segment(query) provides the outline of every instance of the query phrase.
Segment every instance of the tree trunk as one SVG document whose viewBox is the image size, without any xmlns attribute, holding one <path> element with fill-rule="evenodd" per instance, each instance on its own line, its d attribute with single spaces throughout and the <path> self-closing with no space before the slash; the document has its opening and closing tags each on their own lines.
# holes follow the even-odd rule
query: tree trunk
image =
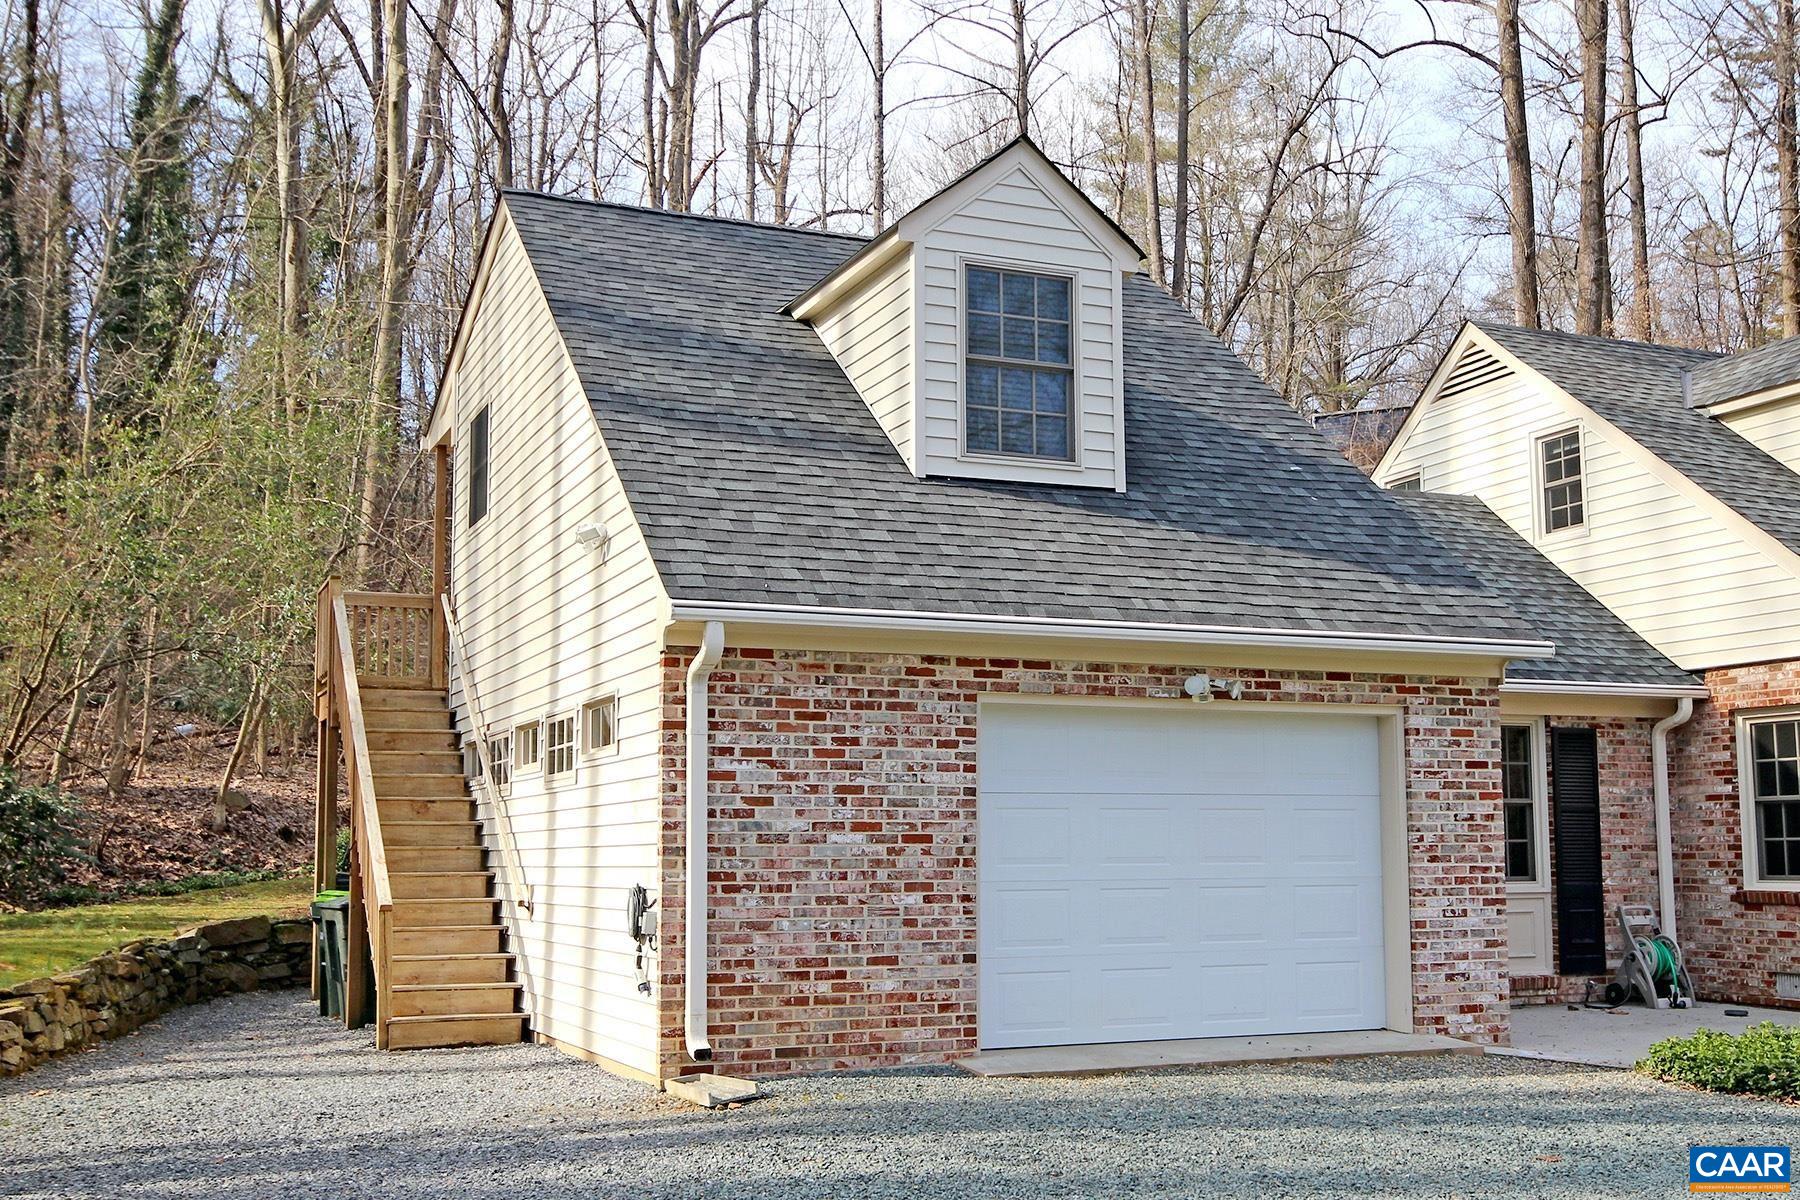
<svg viewBox="0 0 1800 1200">
<path fill-rule="evenodd" d="M 885 49 L 883 0 L 872 0 L 872 47 L 871 60 L 873 71 L 873 191 L 872 202 L 874 230 L 878 234 L 885 230 L 887 215 L 887 197 L 886 192 L 887 172 L 885 87 L 887 68 Z"/>
<path fill-rule="evenodd" d="M 1174 165 L 1175 169 L 1171 290 L 1176 298 L 1185 305 L 1188 300 L 1188 282 L 1189 128 L 1191 120 L 1191 0 L 1175 0 L 1177 25 Z"/>
<path fill-rule="evenodd" d="M 1606 267 L 1605 157 L 1608 20 L 1606 0 L 1576 0 L 1576 15 L 1580 38 L 1582 106 L 1581 110 L 1579 204 L 1576 268 L 1576 332 L 1595 335 L 1603 333 L 1607 286 Z"/>
<path fill-rule="evenodd" d="M 132 774 L 134 778 L 138 775 L 146 758 L 151 741 L 151 733 L 159 611 L 154 604 L 149 607 L 146 619 L 145 650 L 139 734 L 133 757 Z"/>
<path fill-rule="evenodd" d="M 1157 132 L 1155 114 L 1155 82 L 1153 72 L 1153 16 L 1149 0 L 1133 0 L 1134 73 L 1137 77 L 1141 148 L 1144 179 L 1145 229 L 1149 267 L 1153 279 L 1160 284 L 1166 282 L 1163 256 Z"/>
<path fill-rule="evenodd" d="M 1775 50 L 1776 94 L 1775 127 L 1780 235 L 1780 283 L 1783 337 L 1800 335 L 1800 146 L 1797 142 L 1796 115 L 1795 0 L 1777 0 Z"/>
<path fill-rule="evenodd" d="M 127 653 L 121 655 L 114 672 L 114 681 L 110 703 L 110 734 L 105 781 L 106 790 L 109 797 L 116 800 L 120 797 L 129 778 L 131 763 L 130 721 L 132 708 L 133 673 L 131 669 L 131 655 Z"/>
<path fill-rule="evenodd" d="M 1012 47 L 1014 60 L 1013 101 L 1016 136 L 1029 136 L 1030 97 L 1029 78 L 1027 14 L 1027 0 L 1010 0 Z"/>
<path fill-rule="evenodd" d="M 495 183 L 498 188 L 507 189 L 514 187 L 514 153 L 511 118 L 507 108 L 505 82 L 514 34 L 514 0 L 495 0 L 501 14 L 490 64 L 489 93 L 490 121 L 495 139 Z M 403 17 L 406 8 L 403 4 L 399 9 Z M 405 44 L 402 32 L 401 45 Z"/>
<path fill-rule="evenodd" d="M 757 187 L 760 164 L 758 116 L 758 104 L 761 85 L 761 60 L 762 52 L 761 23 L 763 0 L 751 0 L 749 22 L 749 59 L 746 89 L 745 150 L 745 210 L 747 218 L 753 221 L 757 219 Z"/>
<path fill-rule="evenodd" d="M 1538 261 L 1535 222 L 1535 195 L 1522 60 L 1519 0 L 1497 0 L 1499 83 L 1503 113 L 1505 154 L 1509 183 L 1509 231 L 1512 253 L 1514 320 L 1523 327 L 1540 327 Z"/>
<path fill-rule="evenodd" d="M 1618 37 L 1620 46 L 1621 108 L 1627 163 L 1626 187 L 1630 209 L 1630 235 L 1632 251 L 1632 305 L 1629 324 L 1629 336 L 1648 341 L 1654 338 L 1654 313 L 1649 251 L 1647 206 L 1642 154 L 1643 127 L 1635 59 L 1635 20 L 1632 0 L 1617 0 Z"/>
<path fill-rule="evenodd" d="M 237 736 L 215 792 L 211 823 L 211 828 L 216 832 L 223 832 L 228 828 L 229 816 L 228 795 L 247 746 L 250 734 L 260 719 L 260 711 L 263 705 L 262 671 L 253 668 L 250 694 L 240 719 Z"/>
</svg>

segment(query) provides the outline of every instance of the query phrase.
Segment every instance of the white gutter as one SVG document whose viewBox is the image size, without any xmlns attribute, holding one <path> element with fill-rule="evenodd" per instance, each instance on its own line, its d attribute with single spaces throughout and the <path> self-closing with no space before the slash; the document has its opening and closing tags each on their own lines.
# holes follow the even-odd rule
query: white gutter
<svg viewBox="0 0 1800 1200">
<path fill-rule="evenodd" d="M 1554 645 L 1548 642 L 1340 631 L 1152 623 L 890 610 L 672 600 L 672 622 L 734 622 L 929 633 L 975 633 L 1064 638 L 1174 643 L 1198 646 L 1244 646 L 1260 648 L 1314 648 L 1529 659 L 1553 656 Z"/>
<path fill-rule="evenodd" d="M 1525 694 L 1666 698 L 1705 698 L 1709 693 L 1702 685 L 1656 685 L 1574 681 L 1509 680 L 1502 683 L 1499 691 L 1510 694 Z"/>
<path fill-rule="evenodd" d="M 1660 911 L 1662 933 L 1671 939 L 1676 939 L 1676 899 L 1674 879 L 1667 738 L 1670 731 L 1688 722 L 1693 714 L 1694 700 L 1685 696 L 1679 699 L 1674 714 L 1655 723 L 1652 730 L 1653 786 Z"/>
<path fill-rule="evenodd" d="M 725 627 L 717 620 L 707 622 L 697 653 L 687 673 L 686 712 L 686 741 L 685 994 L 685 1039 L 688 1055 L 697 1062 L 709 1062 L 713 1055 L 707 1035 L 708 918 L 707 890 L 708 842 L 709 697 L 707 683 L 722 654 Z"/>
</svg>

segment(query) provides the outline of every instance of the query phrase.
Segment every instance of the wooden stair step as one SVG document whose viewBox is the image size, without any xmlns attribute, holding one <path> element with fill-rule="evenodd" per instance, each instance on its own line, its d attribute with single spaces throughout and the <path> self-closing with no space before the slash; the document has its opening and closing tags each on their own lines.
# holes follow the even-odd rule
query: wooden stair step
<svg viewBox="0 0 1800 1200">
<path fill-rule="evenodd" d="M 374 794 L 381 800 L 411 798 L 438 799 L 467 798 L 467 789 L 461 773 L 423 772 L 386 772 L 376 768 L 374 775 Z"/>
<path fill-rule="evenodd" d="M 415 731 L 448 733 L 450 729 L 450 716 L 447 708 L 439 710 L 383 709 L 371 709 L 365 706 L 364 716 L 366 729 L 369 733 Z"/>
<path fill-rule="evenodd" d="M 372 755 L 383 752 L 402 752 L 443 751 L 457 754 L 460 762 L 460 750 L 452 729 L 446 728 L 442 730 L 388 730 L 367 732 L 367 740 Z"/>
<path fill-rule="evenodd" d="M 481 846 L 479 828 L 475 820 L 389 819 L 384 816 L 381 821 L 384 842 L 390 851 L 399 848 L 464 848 Z"/>
<path fill-rule="evenodd" d="M 429 872 L 452 872 L 479 873 L 486 870 L 484 849 L 480 845 L 428 846 L 391 844 L 386 847 L 390 872 L 414 873 Z"/>
<path fill-rule="evenodd" d="M 449 712 L 448 697 L 442 689 L 390 688 L 360 688 L 365 714 L 375 711 L 411 710 Z"/>
<path fill-rule="evenodd" d="M 408 750 L 371 750 L 370 756 L 371 764 L 376 776 L 399 774 L 412 775 L 453 775 L 460 778 L 463 770 L 462 756 L 452 749 Z"/>
<path fill-rule="evenodd" d="M 396 955 L 463 954 L 479 954 L 500 953 L 503 942 L 503 927 L 497 924 L 468 924 L 464 925 L 446 925 L 393 929 L 391 952 Z"/>
<path fill-rule="evenodd" d="M 515 956 L 508 953 L 481 953 L 477 954 L 438 954 L 390 955 L 391 985 L 413 984 L 498 983 L 507 979 Z"/>
<path fill-rule="evenodd" d="M 377 789 L 377 804 L 379 817 L 384 831 L 391 825 L 420 822 L 465 822 L 473 824 L 473 801 L 465 795 L 458 798 L 394 797 L 382 799 Z"/>
<path fill-rule="evenodd" d="M 394 899 L 394 927 L 396 931 L 493 924 L 499 900 L 490 896 L 479 897 Z"/>
<path fill-rule="evenodd" d="M 514 1010 L 517 994 L 523 986 L 514 980 L 494 983 L 412 984 L 395 985 L 391 988 L 393 1016 L 444 1015 L 486 1015 Z"/>
<path fill-rule="evenodd" d="M 455 1016 L 418 1016 L 392 1017 L 389 1021 L 389 1048 L 405 1049 L 512 1043 L 522 1040 L 525 1017 L 522 1013 L 503 1012 L 484 1014 L 459 1014 Z"/>
<path fill-rule="evenodd" d="M 394 871 L 390 869 L 389 878 L 394 898 L 461 898 L 485 893 L 492 883 L 495 873 L 488 871 Z"/>
</svg>

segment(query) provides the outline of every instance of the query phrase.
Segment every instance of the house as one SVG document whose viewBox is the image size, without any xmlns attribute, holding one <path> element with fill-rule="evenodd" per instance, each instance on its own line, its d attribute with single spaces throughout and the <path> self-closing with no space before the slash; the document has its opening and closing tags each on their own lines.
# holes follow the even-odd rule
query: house
<svg viewBox="0 0 1800 1200">
<path fill-rule="evenodd" d="M 1374 473 L 1387 487 L 1459 494 L 1475 500 L 1411 499 L 1480 507 L 1703 687 L 1667 727 L 1669 858 L 1661 867 L 1664 923 L 1675 928 L 1701 993 L 1720 999 L 1795 1007 L 1800 996 L 1800 558 L 1800 338 L 1729 356 L 1616 340 L 1472 322 L 1460 332 Z M 1640 808 L 1646 756 L 1656 737 L 1646 715 L 1600 727 L 1604 886 L 1609 904 L 1629 898 L 1646 865 L 1620 855 L 1625 839 L 1608 826 Z M 1509 945 L 1515 963 L 1547 958 L 1548 925 L 1523 921 L 1529 887 L 1508 879 Z M 1566 845 L 1556 825 L 1560 763 L 1532 766 L 1533 787 L 1550 791 L 1552 821 L 1533 835 L 1555 881 Z"/>
<path fill-rule="evenodd" d="M 425 439 L 438 462 L 435 597 L 321 594 L 321 736 L 344 741 L 357 834 L 353 891 L 371 962 L 377 1042 L 404 1046 L 531 1036 L 644 1080 L 712 1068 L 750 1074 L 947 1061 L 982 1048 L 1378 1028 L 1505 1042 L 1515 980 L 1605 969 L 1605 891 L 1656 901 L 1661 743 L 1671 717 L 1707 691 L 1685 665 L 1474 501 L 1378 489 L 1140 270 L 1140 250 L 1027 140 L 1011 143 L 872 239 L 509 192 L 493 219 Z M 1551 870 L 1550 806 L 1566 841 L 1588 830 L 1587 878 Z M 472 791 L 454 777 L 453 720 Z"/>
</svg>

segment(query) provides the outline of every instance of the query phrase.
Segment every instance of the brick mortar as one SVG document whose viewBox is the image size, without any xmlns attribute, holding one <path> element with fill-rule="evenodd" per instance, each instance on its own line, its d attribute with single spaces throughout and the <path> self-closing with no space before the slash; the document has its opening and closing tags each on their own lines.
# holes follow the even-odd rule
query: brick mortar
<svg viewBox="0 0 1800 1200">
<path fill-rule="evenodd" d="M 1096 698 L 1138 698 L 1173 694 L 1196 669 L 1246 682 L 1245 703 L 1344 703 L 1400 707 L 1404 713 L 1414 1016 L 1417 1030 L 1504 1044 L 1508 1036 L 1497 694 L 1492 679 L 960 657 L 733 648 L 712 676 L 710 1012 L 717 1069 L 754 1074 L 942 1062 L 976 1049 L 975 713 L 981 695 L 1036 694 Z M 663 658 L 660 1013 L 660 1067 L 666 1075 L 692 1070 L 682 1046 L 685 673 L 692 649 L 673 649 Z"/>
</svg>

